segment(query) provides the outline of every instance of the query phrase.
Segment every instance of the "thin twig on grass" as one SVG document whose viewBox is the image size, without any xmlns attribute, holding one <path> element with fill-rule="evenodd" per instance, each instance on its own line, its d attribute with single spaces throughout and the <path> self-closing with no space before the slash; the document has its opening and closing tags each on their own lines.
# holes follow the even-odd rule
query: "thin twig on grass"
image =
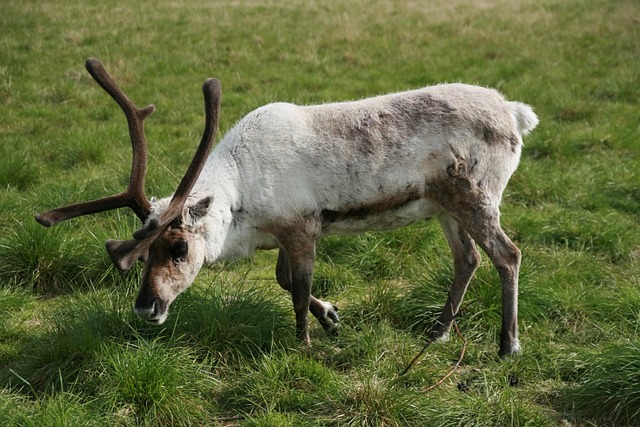
<svg viewBox="0 0 640 427">
<path fill-rule="evenodd" d="M 430 391 L 432 390 L 441 384 L 456 371 L 463 359 L 466 352 L 467 345 L 467 341 L 462 335 L 457 324 L 456 320 L 454 318 L 453 322 L 456 332 L 458 336 L 463 342 L 463 347 L 460 356 L 456 362 L 450 370 L 434 384 L 426 388 L 425 391 Z M 399 375 L 400 377 L 404 375 L 416 364 L 417 364 L 433 341 L 432 339 L 429 339 L 418 354 L 416 354 L 409 364 L 406 367 Z"/>
</svg>

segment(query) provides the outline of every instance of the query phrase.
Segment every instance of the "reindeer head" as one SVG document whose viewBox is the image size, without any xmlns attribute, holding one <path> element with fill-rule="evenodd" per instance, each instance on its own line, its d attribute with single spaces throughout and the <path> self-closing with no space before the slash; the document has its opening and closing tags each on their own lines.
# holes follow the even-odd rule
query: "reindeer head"
<svg viewBox="0 0 640 427">
<path fill-rule="evenodd" d="M 135 312 L 143 319 L 155 324 L 161 324 L 166 318 L 169 306 L 176 296 L 193 282 L 204 261 L 204 241 L 200 231 L 202 217 L 206 215 L 211 199 L 207 197 L 188 206 L 187 200 L 211 150 L 218 123 L 221 95 L 220 82 L 216 79 L 207 79 L 203 85 L 206 121 L 202 139 L 191 163 L 172 198 L 153 205 L 148 201 L 144 193 L 144 185 L 147 163 L 147 149 L 144 132 L 144 121 L 156 108 L 152 105 L 139 109 L 121 90 L 97 59 L 89 57 L 84 65 L 97 83 L 116 101 L 123 111 L 127 120 L 132 146 L 133 156 L 131 173 L 128 188 L 121 193 L 96 200 L 70 205 L 36 215 L 36 220 L 41 224 L 49 227 L 67 219 L 123 207 L 130 207 L 142 222 L 144 227 L 135 232 L 132 240 L 107 240 L 106 248 L 113 263 L 121 270 L 129 270 L 139 259 L 145 262 L 140 292 L 135 304 Z"/>
</svg>

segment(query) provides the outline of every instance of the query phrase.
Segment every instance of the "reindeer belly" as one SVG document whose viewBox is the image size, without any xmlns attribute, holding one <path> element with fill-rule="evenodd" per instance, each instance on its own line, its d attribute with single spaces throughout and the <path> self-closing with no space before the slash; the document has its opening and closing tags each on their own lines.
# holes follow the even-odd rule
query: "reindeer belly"
<svg viewBox="0 0 640 427">
<path fill-rule="evenodd" d="M 441 209 L 437 204 L 425 198 L 421 197 L 396 203 L 389 201 L 379 202 L 372 204 L 366 204 L 338 210 L 325 209 L 321 213 L 323 235 L 361 233 L 367 231 L 380 231 L 391 230 L 402 227 L 423 219 L 427 219 L 439 213 Z"/>
</svg>

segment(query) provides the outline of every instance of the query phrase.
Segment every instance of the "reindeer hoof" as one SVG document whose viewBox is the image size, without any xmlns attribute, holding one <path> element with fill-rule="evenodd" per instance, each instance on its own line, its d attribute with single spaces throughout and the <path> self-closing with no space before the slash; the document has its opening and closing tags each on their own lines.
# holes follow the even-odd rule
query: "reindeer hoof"
<svg viewBox="0 0 640 427">
<path fill-rule="evenodd" d="M 511 356 L 515 356 L 519 354 L 521 350 L 520 342 L 516 340 L 508 344 L 502 343 L 499 351 L 499 357 L 503 359 L 507 358 Z"/>
<path fill-rule="evenodd" d="M 429 334 L 429 338 L 434 342 L 447 342 L 450 337 L 450 325 L 446 326 L 439 322 L 430 330 Z"/>
<path fill-rule="evenodd" d="M 337 335 L 339 331 L 340 327 L 339 323 L 338 308 L 334 305 L 327 302 L 322 302 L 323 310 L 319 313 L 314 313 L 327 334 L 333 335 Z"/>
</svg>

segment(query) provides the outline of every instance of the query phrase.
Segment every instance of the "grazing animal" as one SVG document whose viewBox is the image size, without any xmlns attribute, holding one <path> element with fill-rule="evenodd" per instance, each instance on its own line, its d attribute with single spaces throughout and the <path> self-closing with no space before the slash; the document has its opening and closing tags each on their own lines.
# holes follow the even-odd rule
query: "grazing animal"
<svg viewBox="0 0 640 427">
<path fill-rule="evenodd" d="M 517 322 L 518 275 L 522 254 L 501 229 L 499 206 L 503 192 L 520 159 L 523 138 L 539 121 L 528 104 L 507 101 L 496 90 L 463 84 L 445 84 L 355 101 L 306 106 L 278 102 L 258 108 L 241 119 L 211 151 L 218 122 L 221 92 L 219 80 L 209 79 L 204 84 L 206 123 L 204 135 L 191 164 L 172 198 L 148 201 L 143 192 L 147 158 L 143 122 L 154 110 L 153 105 L 138 109 L 119 88 L 97 59 L 87 59 L 86 69 L 123 110 L 128 123 L 133 149 L 133 163 L 129 186 L 122 194 L 60 208 L 35 216 L 39 223 L 48 226 L 69 218 L 129 206 L 143 222 L 143 228 L 135 232 L 132 240 L 106 242 L 107 251 L 117 267 L 126 271 L 139 260 L 145 261 L 141 285 L 134 309 L 139 317 L 155 325 L 165 322 L 171 302 L 193 282 L 203 264 L 250 255 L 257 249 L 279 249 L 276 271 L 277 282 L 292 295 L 298 339 L 308 343 L 308 311 L 316 317 L 327 332 L 335 332 L 339 321 L 335 306 L 311 295 L 316 240 L 326 235 L 359 233 L 370 230 L 389 230 L 434 217 L 440 222 L 453 256 L 454 276 L 444 309 L 431 334 L 437 338 L 446 338 L 470 281 L 481 259 L 475 243 L 486 253 L 498 271 L 502 287 L 502 328 L 499 355 L 508 355 L 520 351 Z"/>
</svg>

